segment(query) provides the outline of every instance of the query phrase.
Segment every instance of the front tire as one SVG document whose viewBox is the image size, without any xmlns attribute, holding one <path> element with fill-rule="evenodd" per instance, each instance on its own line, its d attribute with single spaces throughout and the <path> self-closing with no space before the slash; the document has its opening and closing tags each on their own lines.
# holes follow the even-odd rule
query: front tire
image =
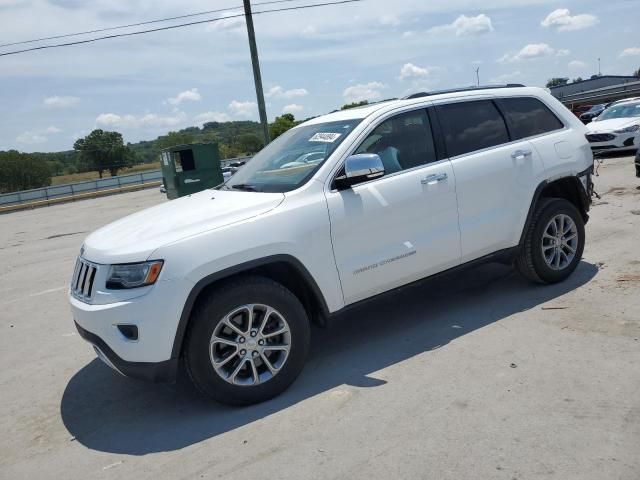
<svg viewBox="0 0 640 480">
<path fill-rule="evenodd" d="M 297 378 L 303 367 L 308 353 L 310 340 L 310 324 L 305 310 L 297 297 L 279 283 L 265 277 L 243 277 L 217 288 L 201 301 L 192 315 L 186 341 L 185 363 L 187 371 L 194 385 L 202 392 L 217 401 L 232 405 L 247 405 L 261 402 L 280 394 Z"/>
<path fill-rule="evenodd" d="M 527 231 L 521 251 L 516 261 L 516 268 L 525 278 L 540 283 L 555 283 L 565 280 L 576 268 L 582 257 L 585 241 L 584 221 L 582 215 L 572 203 L 564 199 L 542 199 L 537 207 L 532 221 Z"/>
</svg>

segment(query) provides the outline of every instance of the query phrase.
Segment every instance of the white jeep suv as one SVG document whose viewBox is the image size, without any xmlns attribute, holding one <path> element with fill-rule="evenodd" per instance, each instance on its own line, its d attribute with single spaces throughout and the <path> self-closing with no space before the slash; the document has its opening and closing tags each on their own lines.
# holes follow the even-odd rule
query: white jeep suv
<svg viewBox="0 0 640 480">
<path fill-rule="evenodd" d="M 309 347 L 311 322 L 322 324 L 342 309 L 441 272 L 486 261 L 512 262 L 523 275 L 536 282 L 550 283 L 564 280 L 577 267 L 583 251 L 590 198 L 593 160 L 582 122 L 543 89 L 508 86 L 423 94 L 334 113 L 309 120 L 278 137 L 221 186 L 140 211 L 100 229 L 87 237 L 76 262 L 69 297 L 77 329 L 107 364 L 124 375 L 158 381 L 174 381 L 181 363 L 199 390 L 219 401 L 234 404 L 261 402 L 282 392 L 301 373 Z M 295 161 L 312 153 L 314 162 Z"/>
</svg>

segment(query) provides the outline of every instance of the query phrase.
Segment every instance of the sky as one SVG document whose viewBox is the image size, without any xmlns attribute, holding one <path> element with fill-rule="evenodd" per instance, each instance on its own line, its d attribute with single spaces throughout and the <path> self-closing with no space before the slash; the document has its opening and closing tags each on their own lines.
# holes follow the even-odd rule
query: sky
<svg viewBox="0 0 640 480">
<path fill-rule="evenodd" d="M 476 82 L 475 68 L 479 68 L 480 83 L 518 83 L 543 87 L 549 77 L 586 78 L 597 72 L 600 57 L 602 74 L 629 75 L 640 67 L 640 11 L 637 0 L 482 0 L 365 0 L 355 3 L 255 15 L 254 20 L 269 120 L 288 111 L 300 119 L 327 113 L 348 102 L 399 97 L 413 92 L 472 85 Z M 126 142 L 150 140 L 169 131 L 213 121 L 258 119 L 246 28 L 242 16 L 241 0 L 91 0 L 0 0 L 0 44 L 139 22 L 209 10 L 229 8 L 225 12 L 190 18 L 185 21 L 225 17 L 219 21 L 166 31 L 0 57 L 0 150 L 58 151 L 71 149 L 75 140 L 96 128 L 121 131 Z M 333 0 L 299 0 L 259 6 L 264 0 L 253 0 L 255 12 Z M 0 47 L 0 53 L 24 47 L 57 43 L 53 40 L 40 43 Z M 153 25 L 118 30 L 125 33 L 157 26 Z M 90 34 L 77 39 L 92 38 L 101 34 Z"/>
</svg>

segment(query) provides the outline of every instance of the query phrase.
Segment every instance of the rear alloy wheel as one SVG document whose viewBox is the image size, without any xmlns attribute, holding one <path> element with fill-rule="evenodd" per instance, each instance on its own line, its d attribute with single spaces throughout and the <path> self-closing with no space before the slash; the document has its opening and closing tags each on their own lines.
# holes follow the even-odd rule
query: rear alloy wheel
<svg viewBox="0 0 640 480">
<path fill-rule="evenodd" d="M 582 216 L 575 206 L 566 199 L 543 199 L 537 207 L 524 239 L 521 252 L 516 261 L 516 266 L 519 272 L 528 279 L 541 283 L 555 283 L 564 280 L 574 271 L 582 257 L 585 239 L 584 221 Z"/>
<path fill-rule="evenodd" d="M 565 269 L 574 260 L 578 246 L 578 230 L 574 221 L 567 215 L 560 213 L 552 218 L 547 224 L 543 231 L 542 242 L 541 248 L 543 257 L 548 267 L 557 271 Z"/>
<path fill-rule="evenodd" d="M 200 300 L 192 315 L 185 343 L 185 366 L 196 388 L 219 402 L 235 405 L 247 405 L 264 401 L 281 393 L 294 381 L 303 368 L 309 348 L 310 326 L 306 311 L 298 299 L 286 288 L 270 279 L 262 277 L 242 277 L 216 289 Z"/>
</svg>

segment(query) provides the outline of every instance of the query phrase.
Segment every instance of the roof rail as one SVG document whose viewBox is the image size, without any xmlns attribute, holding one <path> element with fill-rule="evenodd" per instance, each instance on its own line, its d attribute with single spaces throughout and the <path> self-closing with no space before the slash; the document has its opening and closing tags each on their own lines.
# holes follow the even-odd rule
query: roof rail
<svg viewBox="0 0 640 480">
<path fill-rule="evenodd" d="M 474 86 L 440 90 L 428 92 L 420 92 L 412 94 L 402 98 L 404 100 L 408 99 L 412 99 L 435 95 L 451 93 L 472 91 L 479 90 L 493 89 L 504 88 L 510 88 L 523 87 L 526 85 L 513 83 L 513 84 L 496 85 L 492 85 Z"/>
</svg>

